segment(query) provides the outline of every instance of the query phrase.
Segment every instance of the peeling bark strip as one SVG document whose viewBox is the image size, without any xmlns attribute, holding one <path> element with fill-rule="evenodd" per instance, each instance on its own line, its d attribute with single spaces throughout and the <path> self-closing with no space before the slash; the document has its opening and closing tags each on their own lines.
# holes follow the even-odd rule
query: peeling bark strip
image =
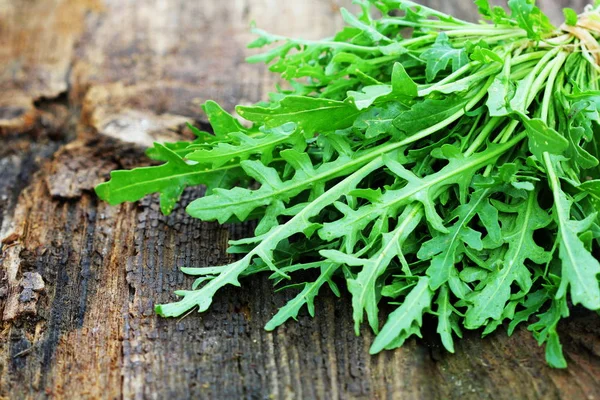
<svg viewBox="0 0 600 400">
<path fill-rule="evenodd" d="M 423 330 L 432 334 L 419 341 L 410 340 L 402 349 L 372 357 L 367 354 L 372 338 L 367 331 L 360 338 L 354 337 L 350 299 L 325 296 L 318 302 L 315 320 L 303 315 L 270 334 L 262 327 L 292 293 L 274 293 L 265 278 L 248 280 L 242 289 L 230 288 L 219 293 L 210 311 L 179 320 L 158 318 L 153 311 L 154 303 L 173 300 L 172 290 L 192 284 L 177 268 L 181 266 L 199 267 L 227 262 L 226 244 L 229 237 L 242 238 L 252 230 L 247 224 L 223 227 L 189 218 L 182 207 L 201 194 L 201 189 L 188 190 L 172 216 L 161 216 L 155 196 L 136 204 L 112 207 L 98 201 L 90 190 L 113 169 L 148 163 L 139 144 L 154 140 L 185 138 L 190 134 L 181 128 L 182 121 L 203 119 L 197 106 L 211 97 L 231 108 L 234 104 L 259 101 L 274 84 L 263 66 L 243 64 L 250 20 L 277 33 L 307 37 L 328 36 L 340 26 L 338 7 L 351 7 L 350 0 L 317 0 L 274 2 L 268 0 L 212 1 L 107 0 L 102 3 L 80 0 L 0 0 L 0 131 L 24 131 L 36 126 L 32 135 L 4 137 L 0 150 L 0 238 L 3 242 L 0 264 L 0 398 L 176 398 L 438 399 L 583 399 L 600 398 L 600 323 L 598 315 L 573 309 L 571 319 L 560 328 L 570 368 L 566 371 L 551 370 L 545 365 L 543 351 L 523 328 L 510 339 L 501 332 L 483 340 L 473 331 L 458 343 L 455 357 L 442 351 L 432 326 Z M 465 16 L 472 6 L 460 0 L 422 2 Z M 587 1 L 546 1 L 542 3 L 556 15 L 565 4 L 579 10 Z M 68 89 L 68 100 L 39 101 L 41 97 L 53 97 Z M 73 137 L 75 142 L 57 148 Z"/>
</svg>

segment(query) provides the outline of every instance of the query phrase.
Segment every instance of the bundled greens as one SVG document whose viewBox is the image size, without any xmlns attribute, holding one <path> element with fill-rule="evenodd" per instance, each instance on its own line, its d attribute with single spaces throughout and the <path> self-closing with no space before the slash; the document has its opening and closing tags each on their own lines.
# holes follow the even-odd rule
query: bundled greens
<svg viewBox="0 0 600 400">
<path fill-rule="evenodd" d="M 291 39 L 254 29 L 259 36 L 249 47 L 269 49 L 248 61 L 266 63 L 289 84 L 270 95 L 269 101 L 235 109 L 245 124 L 210 100 L 203 107 L 214 130 L 213 134 L 194 129 L 196 141 L 154 145 L 147 154 L 163 165 L 113 172 L 110 181 L 97 187 L 98 196 L 112 204 L 136 200 L 158 191 L 162 212 L 170 213 L 186 186 L 206 185 L 206 195 L 190 203 L 186 211 L 195 218 L 223 223 L 256 220 L 255 236 L 230 242 L 230 252 L 239 255 L 230 265 L 181 269 L 184 273 L 199 277 L 190 290 L 177 291 L 181 301 L 155 307 L 160 316 L 176 317 L 196 308 L 205 312 L 219 289 L 226 285 L 241 285 L 238 279 L 267 271 L 277 286 L 298 292 L 265 326 L 269 331 L 296 316 L 305 305 L 314 316 L 316 294 L 326 289 L 340 295 L 338 284 L 343 281 L 351 295 L 356 334 L 365 320 L 377 335 L 370 352 L 399 347 L 412 335 L 420 335 L 423 314 L 435 315 L 442 343 L 451 352 L 463 329 L 481 329 L 485 336 L 506 322 L 509 334 L 520 324 L 526 322 L 540 344 L 545 343 L 547 361 L 553 367 L 566 367 L 557 332 L 558 322 L 569 314 L 570 304 L 599 311 L 600 177 L 600 44 L 600 11 L 592 5 L 581 15 L 565 9 L 566 24 L 556 29 L 531 0 L 508 0 L 509 11 L 489 5 L 488 0 L 474 1 L 486 23 L 470 23 L 406 0 L 353 0 L 363 10 L 358 16 L 341 9 L 346 26 L 333 37 L 319 41 Z M 395 308 L 380 327 L 380 305 L 386 303 Z"/>
</svg>

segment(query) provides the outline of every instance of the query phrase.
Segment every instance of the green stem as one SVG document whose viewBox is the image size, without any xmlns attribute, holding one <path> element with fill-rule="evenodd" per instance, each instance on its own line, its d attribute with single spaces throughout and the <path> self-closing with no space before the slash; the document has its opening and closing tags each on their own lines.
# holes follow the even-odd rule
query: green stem
<svg viewBox="0 0 600 400">
<path fill-rule="evenodd" d="M 556 58 L 548 64 L 545 67 L 539 75 L 534 81 L 529 92 L 529 95 L 527 99 L 527 105 L 531 104 L 544 85 L 548 84 L 548 79 L 554 70 L 558 67 L 558 71 L 566 59 L 566 53 L 562 52 L 558 52 L 555 56 Z"/>
<path fill-rule="evenodd" d="M 567 58 L 567 54 L 564 52 L 560 52 L 555 61 L 552 69 L 548 77 L 542 104 L 540 118 L 546 122 L 548 122 L 548 116 L 554 88 L 555 87 L 556 79 L 563 65 Z"/>
<path fill-rule="evenodd" d="M 395 19 L 383 19 L 379 22 L 384 25 L 402 26 L 420 28 L 429 28 L 443 31 L 449 35 L 464 36 L 468 35 L 491 36 L 506 34 L 511 34 L 517 31 L 524 36 L 521 30 L 513 27 L 502 26 L 482 25 L 469 24 L 465 25 L 453 25 L 441 23 L 433 20 L 422 20 L 417 22 Z M 469 28 L 465 28 L 466 25 Z"/>
<path fill-rule="evenodd" d="M 553 193 L 553 197 L 555 200 L 560 198 L 560 193 L 561 188 L 560 181 L 557 175 L 551 160 L 551 155 L 547 152 L 543 152 L 543 161 L 545 165 L 548 175 L 548 180 L 550 184 L 551 189 Z M 562 207 L 554 207 L 558 215 L 558 221 L 564 221 L 569 219 L 568 216 L 564 215 L 564 211 Z M 562 223 L 560 227 L 562 231 Z"/>
<path fill-rule="evenodd" d="M 556 58 L 551 63 L 546 66 L 531 86 L 525 107 L 528 108 L 544 85 L 546 84 L 546 93 L 544 97 L 544 101 L 548 97 L 547 94 L 552 92 L 552 85 L 546 82 L 552 75 L 554 71 L 559 72 L 567 56 L 565 52 L 559 52 Z M 498 137 L 500 139 L 497 143 L 506 143 L 520 123 L 518 120 L 513 120 Z M 493 166 L 488 166 L 483 176 L 489 176 L 492 170 Z M 530 76 L 534 76 L 536 70 L 533 70 Z M 541 114 L 544 114 L 543 109 Z"/>
<path fill-rule="evenodd" d="M 444 81 L 441 82 L 432 86 L 419 92 L 418 97 L 424 97 L 431 93 L 435 91 L 443 91 L 444 89 L 453 85 L 463 83 L 466 87 L 470 87 L 474 82 L 480 81 L 490 76 L 495 74 L 501 67 L 495 64 L 483 69 L 478 72 L 467 77 L 456 81 L 445 84 L 439 84 Z"/>
<path fill-rule="evenodd" d="M 486 165 L 491 165 L 490 162 L 503 154 L 521 141 L 526 137 L 526 133 L 524 132 L 513 138 L 510 142 L 508 142 L 498 147 L 489 153 L 477 155 L 474 159 L 471 159 L 466 163 L 460 167 L 440 176 L 435 179 L 428 180 L 425 187 L 420 187 L 416 188 L 411 192 L 404 194 L 402 197 L 396 198 L 386 203 L 379 204 L 374 212 L 382 212 L 382 210 L 388 209 L 402 203 L 419 192 L 427 188 L 432 188 L 455 176 L 460 175 L 474 169 L 482 167 Z"/>
<path fill-rule="evenodd" d="M 434 84 L 430 84 L 422 85 L 423 90 L 428 90 L 433 87 L 437 87 L 445 85 L 445 84 L 453 82 L 460 77 L 470 70 L 472 67 L 477 66 L 479 62 L 474 61 L 465 65 L 443 79 L 439 81 Z M 421 93 L 419 96 L 422 97 Z"/>
<path fill-rule="evenodd" d="M 477 130 L 481 125 L 481 121 L 485 114 L 481 114 L 476 117 L 476 118 L 471 128 L 466 136 L 464 141 L 462 141 L 460 151 L 464 153 L 465 152 L 465 148 L 471 141 L 472 136 L 474 135 Z M 488 125 L 491 121 L 492 120 L 488 120 L 484 125 Z"/>
<path fill-rule="evenodd" d="M 399 6 L 403 6 L 408 7 L 417 8 L 426 13 L 430 16 L 436 17 L 442 20 L 451 20 L 458 23 L 465 25 L 473 25 L 472 23 L 456 18 L 449 16 L 449 15 L 428 7 L 414 2 L 409 0 L 398 0 L 397 3 Z"/>
<path fill-rule="evenodd" d="M 496 73 L 501 66 L 492 65 L 472 75 L 461 80 L 456 80 L 467 72 L 472 68 L 481 64 L 479 61 L 472 61 L 446 77 L 435 84 L 426 85 L 422 85 L 422 89 L 419 93 L 419 97 L 423 97 L 433 92 L 442 90 L 444 87 L 463 81 L 467 83 L 481 79 Z M 517 66 L 532 61 L 538 60 L 548 53 L 546 50 L 542 52 L 536 52 L 508 59 L 511 66 Z"/>
<path fill-rule="evenodd" d="M 492 41 L 496 42 L 516 37 L 527 37 L 526 32 L 519 29 L 501 30 L 489 29 L 485 30 L 471 29 L 464 29 L 462 30 L 454 30 L 445 32 L 449 37 L 458 36 L 456 37 L 469 36 L 489 36 L 489 38 L 486 38 L 486 42 Z"/>
<path fill-rule="evenodd" d="M 465 153 L 466 158 L 467 157 L 475 153 L 480 146 L 483 145 L 491 133 L 499 124 L 503 119 L 499 117 L 493 117 L 484 127 L 480 133 L 470 146 Z"/>
<path fill-rule="evenodd" d="M 433 20 L 420 20 L 417 22 L 410 21 L 394 18 L 383 18 L 378 22 L 382 25 L 389 26 L 397 26 L 414 27 L 418 28 L 423 27 L 442 30 L 449 29 L 460 29 L 464 27 L 464 24 L 458 24 L 452 25 L 444 22 Z"/>
<path fill-rule="evenodd" d="M 282 36 L 272 35 L 279 40 L 295 44 L 306 46 L 310 46 L 315 45 L 321 47 L 328 47 L 333 49 L 352 50 L 358 53 L 375 53 L 373 52 L 381 53 L 381 48 L 386 46 L 365 46 L 344 42 L 337 42 L 330 39 L 321 41 L 297 39 L 293 39 Z M 416 38 L 408 39 L 396 42 L 397 43 L 405 48 L 416 44 L 420 44 L 434 41 L 437 36 L 436 34 L 430 34 Z"/>
<path fill-rule="evenodd" d="M 528 96 L 525 103 L 525 109 L 527 109 L 535 99 L 558 60 L 562 66 L 561 56 L 550 64 L 546 64 L 551 58 L 556 56 L 560 49 L 557 49 L 550 51 L 540 62 L 534 69 L 527 78 L 529 84 L 527 92 Z M 504 143 L 510 139 L 510 137 L 521 121 L 514 120 L 499 136 L 494 142 L 500 143 Z M 539 70 L 545 65 L 545 67 L 539 75 L 538 74 Z"/>
<path fill-rule="evenodd" d="M 523 79 L 529 75 L 533 70 L 539 62 L 539 60 L 537 61 L 529 62 L 529 63 L 518 66 L 513 70 L 511 70 L 511 74 L 509 78 L 510 80 L 514 81 L 518 81 Z"/>
</svg>

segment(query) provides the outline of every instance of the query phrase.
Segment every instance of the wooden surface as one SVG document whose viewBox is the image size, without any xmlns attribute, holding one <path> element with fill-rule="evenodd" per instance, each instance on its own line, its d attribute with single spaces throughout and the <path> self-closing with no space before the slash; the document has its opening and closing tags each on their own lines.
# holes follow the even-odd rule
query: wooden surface
<svg viewBox="0 0 600 400">
<path fill-rule="evenodd" d="M 372 336 L 365 327 L 362 338 L 353 336 L 350 300 L 326 295 L 318 301 L 316 319 L 303 316 L 270 334 L 261 328 L 291 293 L 274 294 L 265 277 L 243 281 L 243 289 L 225 289 L 217 295 L 210 311 L 179 320 L 157 318 L 152 304 L 174 299 L 173 290 L 191 285 L 177 267 L 215 265 L 229 260 L 224 250 L 228 239 L 243 237 L 251 231 L 246 225 L 223 227 L 190 219 L 182 207 L 201 193 L 201 188 L 187 191 L 179 208 L 169 217 L 160 216 L 156 197 L 113 208 L 97 200 L 91 189 L 112 170 L 147 163 L 142 147 L 153 141 L 189 137 L 183 122 L 205 123 L 197 105 L 212 98 L 226 106 L 263 100 L 275 81 L 262 65 L 244 65 L 250 20 L 279 34 L 316 38 L 331 34 L 340 27 L 339 6 L 350 6 L 350 0 L 195 0 L 0 0 L 0 238 L 4 238 L 0 262 L 0 398 L 77 398 L 338 399 L 600 399 L 600 323 L 598 315 L 576 309 L 560 329 L 570 367 L 564 371 L 550 370 L 530 333 L 522 329 L 508 339 L 503 331 L 481 341 L 475 331 L 458 343 L 456 356 L 445 353 L 440 347 L 430 321 L 426 321 L 424 340 L 410 340 L 402 349 L 375 356 L 367 355 Z M 426 1 L 466 18 L 474 9 L 468 0 Z M 545 0 L 543 6 L 559 22 L 561 2 L 580 10 L 587 0 L 561 1 Z"/>
</svg>

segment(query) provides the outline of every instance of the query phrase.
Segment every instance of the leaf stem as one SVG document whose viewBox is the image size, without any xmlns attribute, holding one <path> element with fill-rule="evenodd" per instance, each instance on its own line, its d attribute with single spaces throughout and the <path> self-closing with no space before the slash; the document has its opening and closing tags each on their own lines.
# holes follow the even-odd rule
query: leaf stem
<svg viewBox="0 0 600 400">
<path fill-rule="evenodd" d="M 409 7 L 417 8 L 424 11 L 431 16 L 437 17 L 442 20 L 451 20 L 461 24 L 468 25 L 473 25 L 472 23 L 456 18 L 452 17 L 449 15 L 426 6 L 414 2 L 409 0 L 398 0 L 397 3 L 402 6 Z"/>
<path fill-rule="evenodd" d="M 541 108 L 540 117 L 544 122 L 548 122 L 548 118 L 550 105 L 557 77 L 563 65 L 567 58 L 567 53 L 563 52 L 560 52 L 554 62 L 554 65 L 549 74 L 547 80 L 547 82 Z"/>
</svg>

